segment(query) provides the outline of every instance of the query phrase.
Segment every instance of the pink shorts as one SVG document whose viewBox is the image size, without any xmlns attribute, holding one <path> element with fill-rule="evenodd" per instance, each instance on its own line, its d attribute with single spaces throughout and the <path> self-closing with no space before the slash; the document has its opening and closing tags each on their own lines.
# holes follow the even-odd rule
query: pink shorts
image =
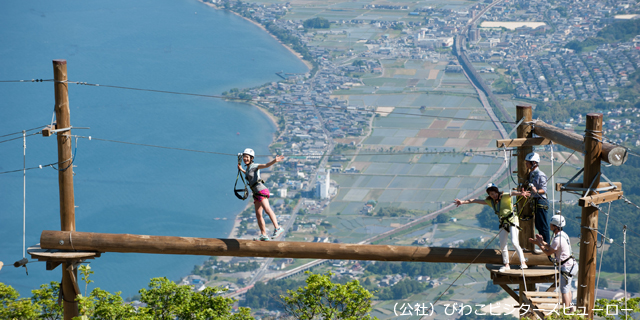
<svg viewBox="0 0 640 320">
<path fill-rule="evenodd" d="M 259 203 L 264 199 L 268 199 L 270 194 L 269 190 L 267 189 L 262 189 L 258 194 L 254 193 L 253 194 L 254 203 Z"/>
</svg>

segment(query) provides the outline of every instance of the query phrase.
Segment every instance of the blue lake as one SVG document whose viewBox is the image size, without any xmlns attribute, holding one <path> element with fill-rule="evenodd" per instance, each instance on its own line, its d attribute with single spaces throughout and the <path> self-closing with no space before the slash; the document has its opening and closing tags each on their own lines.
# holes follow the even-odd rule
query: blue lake
<svg viewBox="0 0 640 320">
<path fill-rule="evenodd" d="M 11 1 L 0 4 L 0 58 L 0 80 L 52 79 L 52 59 L 67 59 L 69 80 L 110 85 L 215 95 L 233 88 L 251 87 L 278 80 L 275 72 L 307 72 L 305 65 L 264 31 L 240 17 L 210 8 L 194 0 L 143 0 L 95 2 L 67 1 Z M 228 237 L 235 216 L 247 203 L 236 199 L 232 191 L 236 170 L 236 157 L 138 146 L 79 138 L 74 163 L 74 178 L 77 231 L 203 237 Z M 69 84 L 71 125 L 91 128 L 73 130 L 72 134 L 112 140 L 233 154 L 240 152 L 246 147 L 253 147 L 258 154 L 266 154 L 276 128 L 266 116 L 250 105 L 208 98 Z M 0 174 L 0 260 L 5 264 L 0 273 L 0 282 L 11 285 L 25 295 L 42 284 L 62 279 L 60 268 L 47 272 L 43 262 L 30 263 L 28 277 L 23 268 L 15 268 L 10 264 L 22 258 L 23 172 Z M 91 262 L 94 283 L 88 288 L 97 287 L 129 297 L 148 284 L 150 278 L 164 276 L 176 281 L 190 273 L 194 265 L 203 262 L 208 257 L 106 253 Z M 53 83 L 0 83 L 0 135 L 49 124 L 52 119 L 54 100 Z M 26 246 L 38 244 L 41 230 L 60 230 L 58 183 L 58 172 L 50 168 L 26 171 Z M 56 138 L 37 135 L 27 137 L 26 168 L 57 162 Z M 21 139 L 0 144 L 0 172 L 23 169 L 23 147 Z M 19 136 L 6 136 L 1 141 Z"/>
</svg>

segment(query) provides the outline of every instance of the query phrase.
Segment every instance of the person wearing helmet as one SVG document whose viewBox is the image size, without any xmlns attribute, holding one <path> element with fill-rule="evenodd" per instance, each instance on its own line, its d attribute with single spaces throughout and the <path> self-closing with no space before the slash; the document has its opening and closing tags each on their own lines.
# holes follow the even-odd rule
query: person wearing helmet
<svg viewBox="0 0 640 320">
<path fill-rule="evenodd" d="M 560 280 L 560 291 L 562 295 L 562 300 L 565 307 L 571 305 L 572 295 L 570 284 L 570 279 L 578 273 L 578 266 L 576 260 L 572 255 L 571 244 L 569 237 L 562 229 L 566 224 L 565 218 L 561 215 L 554 215 L 551 220 L 550 227 L 554 235 L 550 243 L 544 241 L 543 236 L 538 234 L 534 238 L 529 238 L 529 242 L 533 243 L 539 246 L 544 253 L 549 256 L 554 255 L 556 259 L 551 259 L 556 265 L 560 264 L 561 279 Z"/>
<path fill-rule="evenodd" d="M 526 166 L 529 171 L 529 178 L 528 176 L 529 185 L 532 196 L 530 202 L 533 207 L 533 211 L 535 216 L 535 226 L 539 234 L 541 234 L 545 242 L 550 242 L 550 230 L 548 218 L 548 206 L 549 208 L 547 197 L 547 176 L 539 168 L 540 158 L 539 154 L 532 152 L 525 157 Z M 540 251 L 536 249 L 536 253 L 541 253 Z"/>
<path fill-rule="evenodd" d="M 504 266 L 499 269 L 500 272 L 510 270 L 508 248 L 508 234 L 511 234 L 511 241 L 517 253 L 520 260 L 522 269 L 527 268 L 526 262 L 523 252 L 519 243 L 519 225 L 518 216 L 513 211 L 513 207 L 511 199 L 512 196 L 521 196 L 528 197 L 531 192 L 522 190 L 521 192 L 515 191 L 501 193 L 499 189 L 495 184 L 491 183 L 486 186 L 486 191 L 488 195 L 485 199 L 461 200 L 457 199 L 453 200 L 457 207 L 463 204 L 469 204 L 474 203 L 487 205 L 491 207 L 499 218 L 500 226 L 499 240 Z"/>
<path fill-rule="evenodd" d="M 278 224 L 275 214 L 269 204 L 269 197 L 270 193 L 264 184 L 264 182 L 260 177 L 260 169 L 268 168 L 276 163 L 284 160 L 284 156 L 279 155 L 269 162 L 265 164 L 257 164 L 253 162 L 255 155 L 254 149 L 246 148 L 242 154 L 242 159 L 247 169 L 242 168 L 241 164 L 238 164 L 238 169 L 244 173 L 247 182 L 252 191 L 257 221 L 261 234 L 256 240 L 267 241 L 270 239 L 267 233 L 264 219 L 262 214 L 264 210 L 269 216 L 275 228 L 272 236 L 274 239 L 280 235 L 284 230 Z"/>
</svg>

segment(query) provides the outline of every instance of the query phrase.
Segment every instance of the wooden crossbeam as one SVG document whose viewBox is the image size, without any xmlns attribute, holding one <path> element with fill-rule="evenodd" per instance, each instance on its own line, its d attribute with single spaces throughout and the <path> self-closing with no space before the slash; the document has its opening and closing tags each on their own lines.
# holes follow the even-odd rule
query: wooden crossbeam
<svg viewBox="0 0 640 320">
<path fill-rule="evenodd" d="M 556 191 L 563 191 L 562 188 L 564 185 L 565 189 L 565 190 L 574 189 L 583 189 L 583 183 L 581 182 L 579 183 L 570 183 L 568 184 L 558 183 L 557 182 L 555 187 Z M 611 185 L 607 182 L 601 182 L 597 185 L 596 189 L 604 188 L 606 187 L 610 187 Z M 613 185 L 616 186 L 616 190 L 621 190 L 621 183 L 619 182 L 613 182 Z"/>
<path fill-rule="evenodd" d="M 585 137 L 582 136 L 576 133 L 561 129 L 537 120 L 533 126 L 533 132 L 539 136 L 552 140 L 555 144 L 559 144 L 575 151 L 586 153 L 585 144 Z M 601 153 L 598 154 L 598 158 L 608 163 L 618 166 L 623 164 L 628 159 L 628 152 L 624 147 L 615 145 L 608 143 L 602 143 Z"/>
<path fill-rule="evenodd" d="M 41 233 L 40 246 L 45 249 L 92 251 L 103 252 L 123 252 L 219 256 L 260 257 L 359 260 L 394 261 L 446 262 L 453 263 L 485 263 L 502 264 L 502 254 L 500 250 L 492 249 L 483 250 L 479 249 L 430 247 L 321 243 L 273 241 L 255 241 L 239 239 L 220 239 L 122 234 L 113 234 L 46 230 Z M 525 253 L 529 265 L 552 265 L 545 255 Z M 512 263 L 519 264 L 518 258 L 513 258 Z"/>
<path fill-rule="evenodd" d="M 584 207 L 589 207 L 592 203 L 597 205 L 602 203 L 606 203 L 617 200 L 621 199 L 623 195 L 623 191 L 611 191 L 603 193 L 585 197 L 579 199 L 579 206 Z"/>
<path fill-rule="evenodd" d="M 543 145 L 547 145 L 551 144 L 551 140 L 544 138 L 518 138 L 514 139 L 504 139 L 496 140 L 496 146 L 499 148 L 508 147 L 506 148 L 517 147 L 523 147 Z"/>
</svg>

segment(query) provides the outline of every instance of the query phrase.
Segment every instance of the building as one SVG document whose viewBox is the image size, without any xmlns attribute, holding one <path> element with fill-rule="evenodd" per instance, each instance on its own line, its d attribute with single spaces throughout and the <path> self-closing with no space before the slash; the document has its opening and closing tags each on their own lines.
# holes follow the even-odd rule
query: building
<svg viewBox="0 0 640 320">
<path fill-rule="evenodd" d="M 478 28 L 474 27 L 471 27 L 469 31 L 469 41 L 472 42 L 478 42 L 480 39 L 480 33 Z"/>
<path fill-rule="evenodd" d="M 317 176 L 316 187 L 316 191 L 315 198 L 324 199 L 328 199 L 330 194 L 329 192 L 330 182 L 330 171 L 327 171 L 323 169 L 319 169 Z"/>
</svg>

